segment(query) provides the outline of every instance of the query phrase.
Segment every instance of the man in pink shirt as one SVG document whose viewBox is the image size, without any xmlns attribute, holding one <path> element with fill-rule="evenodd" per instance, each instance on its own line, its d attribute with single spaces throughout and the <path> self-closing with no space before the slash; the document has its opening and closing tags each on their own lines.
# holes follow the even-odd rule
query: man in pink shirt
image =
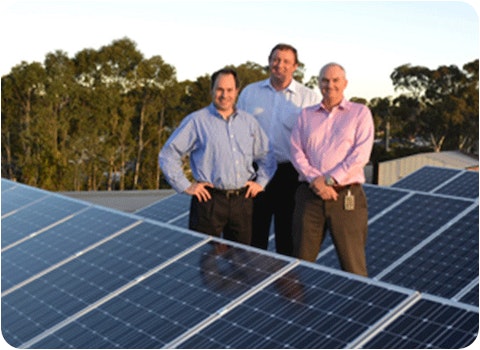
<svg viewBox="0 0 480 350">
<path fill-rule="evenodd" d="M 367 276 L 365 249 L 367 237 L 368 214 L 366 197 L 362 185 L 365 181 L 364 166 L 368 163 L 373 145 L 374 135 L 373 119 L 370 110 L 364 105 L 348 101 L 344 97 L 344 91 L 347 85 L 345 70 L 339 64 L 329 63 L 322 68 L 319 75 L 319 85 L 323 98 L 321 103 L 311 107 L 304 108 L 298 121 L 292 130 L 291 141 L 292 162 L 299 174 L 299 179 L 302 183 L 296 191 L 293 225 L 294 253 L 296 257 L 310 261 L 315 261 L 320 250 L 327 226 L 329 227 L 342 269 L 360 275 Z"/>
</svg>

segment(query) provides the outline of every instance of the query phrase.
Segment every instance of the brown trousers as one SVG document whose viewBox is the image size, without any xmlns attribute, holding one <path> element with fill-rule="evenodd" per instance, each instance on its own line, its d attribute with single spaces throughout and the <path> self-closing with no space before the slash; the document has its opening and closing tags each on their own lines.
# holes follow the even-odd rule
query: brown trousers
<svg viewBox="0 0 480 350">
<path fill-rule="evenodd" d="M 330 229 L 333 241 L 341 266 L 343 270 L 361 275 L 367 276 L 367 269 L 365 251 L 368 227 L 368 216 L 366 195 L 361 185 L 352 186 L 350 190 L 355 198 L 355 209 L 350 211 L 344 210 L 344 199 L 349 189 L 339 190 L 339 198 L 335 201 L 324 201 L 310 190 L 307 183 L 302 183 L 297 190 L 293 223 L 294 255 L 300 259 L 315 262 L 325 236 L 326 228 Z"/>
</svg>

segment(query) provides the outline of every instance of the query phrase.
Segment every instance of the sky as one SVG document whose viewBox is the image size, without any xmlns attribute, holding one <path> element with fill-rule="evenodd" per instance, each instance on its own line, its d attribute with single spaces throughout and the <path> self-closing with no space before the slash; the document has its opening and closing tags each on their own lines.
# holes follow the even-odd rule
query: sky
<svg viewBox="0 0 480 350">
<path fill-rule="evenodd" d="M 300 61 L 306 65 L 305 80 L 317 75 L 323 64 L 336 61 L 345 67 L 349 83 L 345 93 L 347 97 L 360 97 L 367 98 L 394 96 L 395 92 L 390 77 L 395 68 L 407 64 L 435 69 L 443 65 L 455 65 L 460 67 L 479 58 L 479 11 L 473 1 L 260 1 L 106 0 L 21 1 L 1 0 L 0 5 L 0 35 L 1 39 L 0 72 L 2 76 L 9 73 L 13 67 L 23 62 L 43 62 L 47 54 L 59 50 L 67 53 L 70 58 L 83 49 L 98 49 L 124 37 L 133 41 L 144 57 L 161 56 L 165 62 L 176 68 L 178 81 L 195 79 L 230 64 L 239 65 L 248 61 L 267 66 L 270 50 L 278 43 L 288 43 L 297 48 Z"/>
</svg>

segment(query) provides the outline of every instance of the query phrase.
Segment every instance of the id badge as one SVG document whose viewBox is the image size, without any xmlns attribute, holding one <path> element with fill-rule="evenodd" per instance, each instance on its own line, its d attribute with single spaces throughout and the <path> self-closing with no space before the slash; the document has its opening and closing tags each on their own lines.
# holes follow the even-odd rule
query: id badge
<svg viewBox="0 0 480 350">
<path fill-rule="evenodd" d="M 352 194 L 350 190 L 348 190 L 348 191 L 344 198 L 344 209 L 348 211 L 351 211 L 355 209 L 355 198 Z"/>
</svg>

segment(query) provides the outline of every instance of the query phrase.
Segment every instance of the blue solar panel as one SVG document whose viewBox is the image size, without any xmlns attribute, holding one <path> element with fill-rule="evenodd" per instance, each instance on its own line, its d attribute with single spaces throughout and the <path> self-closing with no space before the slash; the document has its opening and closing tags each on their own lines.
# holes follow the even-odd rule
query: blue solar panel
<svg viewBox="0 0 480 350">
<path fill-rule="evenodd" d="M 359 280 L 342 277 L 325 271 L 299 266 L 228 313 L 223 317 L 181 344 L 180 348 L 250 348 L 254 343 L 256 348 L 342 348 L 367 330 L 381 318 L 410 295 L 391 290 Z"/>
<path fill-rule="evenodd" d="M 379 214 L 392 205 L 408 195 L 410 195 L 408 191 L 401 190 L 385 187 L 381 187 L 373 185 L 365 184 L 363 187 L 367 198 L 367 202 L 368 208 L 369 219 Z"/>
<path fill-rule="evenodd" d="M 238 248 L 217 245 L 213 243 L 204 245 L 187 255 L 173 262 L 155 274 L 130 288 L 118 296 L 33 344 L 35 348 L 67 347 L 82 348 L 116 347 L 127 348 L 133 347 L 150 348 L 162 347 L 176 337 L 205 319 L 283 267 L 288 262 Z"/>
<path fill-rule="evenodd" d="M 2 291 L 6 290 L 65 259 L 95 243 L 134 223 L 134 219 L 121 214 L 97 208 L 91 208 L 62 223 L 7 250 L 3 251 L 1 256 L 2 266 Z"/>
<path fill-rule="evenodd" d="M 205 238 L 183 233 L 164 227 L 147 223 L 143 223 L 129 230 L 48 273 L 37 278 L 21 288 L 2 296 L 2 330 L 5 338 L 10 344 L 17 346 L 33 338 L 46 329 L 53 326 L 83 309 L 171 258 Z"/>
<path fill-rule="evenodd" d="M 472 305 L 479 306 L 479 287 L 478 280 L 477 278 L 476 282 L 471 288 L 458 298 L 458 301 L 468 304 Z"/>
<path fill-rule="evenodd" d="M 2 218 L 2 241 L 9 239 L 2 252 L 2 330 L 5 340 L 12 346 L 30 348 L 148 348 L 170 347 L 193 348 L 217 347 L 258 348 L 266 347 L 323 348 L 350 347 L 466 347 L 474 340 L 478 331 L 478 199 L 450 186 L 470 183 L 475 177 L 462 170 L 433 188 L 434 193 L 416 193 L 411 190 L 364 185 L 369 204 L 369 237 L 367 255 L 371 279 L 355 276 L 336 270 L 232 243 L 228 243 L 181 228 L 188 226 L 189 195 L 175 195 L 131 215 L 102 209 L 71 200 L 63 207 L 60 196 L 2 180 L 2 208 L 6 193 L 10 193 L 11 207 Z M 327 245 L 328 250 L 319 260 L 330 267 L 338 263 L 334 248 Z M 155 223 L 156 218 L 171 224 Z M 142 212 L 148 220 L 139 219 Z"/>
<path fill-rule="evenodd" d="M 479 276 L 479 265 L 471 262 L 479 261 L 479 236 L 479 210 L 477 205 L 445 230 L 439 233 L 437 237 L 427 243 L 407 259 L 381 279 L 388 282 L 447 298 L 452 298 L 464 288 Z"/>
<path fill-rule="evenodd" d="M 478 323 L 479 319 L 478 310 L 475 311 L 426 299 L 422 299 L 414 305 L 370 341 L 363 345 L 366 348 L 379 348 L 383 349 L 392 348 L 403 348 L 407 349 L 424 348 L 447 349 L 456 349 L 465 348 L 473 343 L 477 336 L 478 332 Z"/>
<path fill-rule="evenodd" d="M 2 219 L 6 215 L 15 211 L 34 202 L 39 199 L 48 195 L 48 192 L 43 191 L 30 187 L 25 186 L 18 184 L 20 185 L 13 186 L 6 190 L 2 190 L 1 197 L 1 209 Z M 9 182 L 2 179 L 2 185 Z"/>
<path fill-rule="evenodd" d="M 168 222 L 174 220 L 188 212 L 190 207 L 191 196 L 184 194 L 175 194 L 152 204 L 135 212 L 136 215 L 163 222 Z"/>
<path fill-rule="evenodd" d="M 434 193 L 442 194 L 460 197 L 465 198 L 478 198 L 479 194 L 479 176 L 478 172 L 466 171 L 457 176 L 447 183 L 436 189 Z"/>
<path fill-rule="evenodd" d="M 415 194 L 393 208 L 373 222 L 369 223 L 366 253 L 369 276 L 373 277 L 380 273 L 420 243 L 471 205 L 471 201 L 456 199 L 437 197 L 425 194 Z M 316 261 L 327 266 L 338 268 L 338 261 L 335 250 L 331 250 L 328 254 L 322 256 Z"/>
<path fill-rule="evenodd" d="M 2 192 L 13 188 L 18 184 L 10 180 L 4 179 L 2 177 L 1 182 L 1 190 Z"/>
<path fill-rule="evenodd" d="M 35 202 L 22 210 L 21 209 L 2 219 L 2 248 L 3 248 L 36 232 L 64 219 L 73 214 L 87 207 L 87 205 L 76 201 L 69 200 L 68 198 L 55 196 L 46 196 Z"/>
<path fill-rule="evenodd" d="M 409 175 L 392 185 L 392 187 L 397 188 L 401 188 L 420 191 L 429 192 L 442 184 L 458 174 L 460 170 L 454 169 L 426 166 Z"/>
</svg>

